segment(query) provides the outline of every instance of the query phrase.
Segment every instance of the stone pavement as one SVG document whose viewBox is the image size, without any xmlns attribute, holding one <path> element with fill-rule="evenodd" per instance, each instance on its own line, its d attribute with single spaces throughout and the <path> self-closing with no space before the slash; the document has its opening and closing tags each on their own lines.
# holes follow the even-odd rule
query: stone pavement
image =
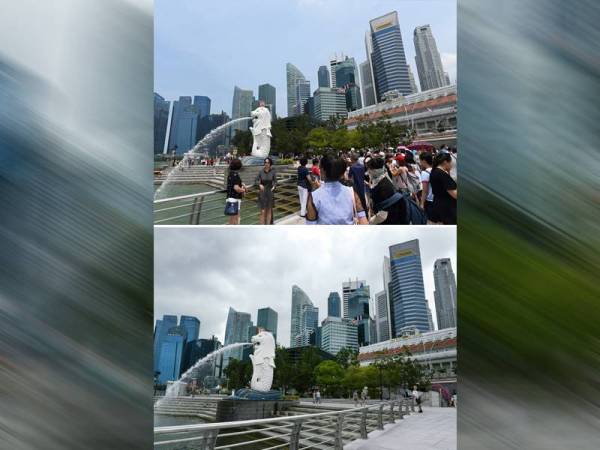
<svg viewBox="0 0 600 450">
<path fill-rule="evenodd" d="M 345 446 L 343 450 L 457 450 L 457 419 L 456 408 L 446 408 L 424 407 L 424 414 L 414 413 L 401 420 L 397 420 L 395 424 L 385 425 L 384 430 L 377 430 L 369 433 L 367 440 L 357 440 Z"/>
</svg>

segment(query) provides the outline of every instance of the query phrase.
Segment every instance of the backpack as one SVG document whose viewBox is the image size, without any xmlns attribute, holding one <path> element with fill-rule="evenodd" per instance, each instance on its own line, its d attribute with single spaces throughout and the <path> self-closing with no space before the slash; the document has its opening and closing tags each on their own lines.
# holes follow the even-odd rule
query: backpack
<svg viewBox="0 0 600 450">
<path fill-rule="evenodd" d="M 427 225 L 427 218 L 424 211 L 420 207 L 408 194 L 404 193 L 403 192 L 402 196 L 405 203 L 407 214 L 408 223 L 414 225 Z"/>
<path fill-rule="evenodd" d="M 427 225 L 427 218 L 424 211 L 419 206 L 407 193 L 396 192 L 392 196 L 376 205 L 377 210 L 385 210 L 398 201 L 405 201 L 406 219 L 407 224 L 418 225 Z"/>
</svg>

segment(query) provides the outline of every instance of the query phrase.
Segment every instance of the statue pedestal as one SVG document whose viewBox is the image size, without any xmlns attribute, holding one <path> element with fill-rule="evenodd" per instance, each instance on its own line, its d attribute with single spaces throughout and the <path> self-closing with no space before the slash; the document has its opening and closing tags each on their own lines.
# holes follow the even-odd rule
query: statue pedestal
<svg viewBox="0 0 600 450">
<path fill-rule="evenodd" d="M 282 400 L 254 400 L 231 398 L 221 399 L 217 404 L 216 422 L 225 422 L 246 420 L 250 420 L 274 417 L 297 402 Z"/>
<path fill-rule="evenodd" d="M 265 392 L 255 390 L 251 389 L 240 389 L 235 392 L 233 399 L 250 400 L 282 400 L 282 395 L 280 391 L 276 390 L 272 390 Z"/>
</svg>

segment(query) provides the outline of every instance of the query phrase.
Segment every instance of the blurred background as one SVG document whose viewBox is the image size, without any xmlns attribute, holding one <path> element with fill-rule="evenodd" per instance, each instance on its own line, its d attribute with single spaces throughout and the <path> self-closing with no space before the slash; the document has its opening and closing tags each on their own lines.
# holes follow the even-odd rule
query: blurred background
<svg viewBox="0 0 600 450">
<path fill-rule="evenodd" d="M 52 0 L 48 2 L 28 1 L 2 2 L 0 18 L 0 194 L 2 201 L 0 223 L 0 449 L 61 449 L 152 448 L 152 442 L 152 153 L 152 37 L 153 29 L 152 2 Z"/>
<path fill-rule="evenodd" d="M 600 13 L 598 1 L 520 1 L 458 0 L 458 30 L 459 139 L 461 191 L 458 232 L 458 320 L 459 449 L 505 448 L 526 449 L 597 448 L 600 425 L 600 288 L 598 282 L 600 227 L 600 160 L 597 146 L 600 128 L 598 100 L 600 89 Z"/>
<path fill-rule="evenodd" d="M 0 268 L 0 441 L 6 449 L 150 448 L 152 444 L 152 296 L 152 1 L 22 0 L 3 4 L 0 19 Z M 458 50 L 460 181 L 460 222 L 458 226 L 459 296 L 459 449 L 514 449 L 596 448 L 600 425 L 600 289 L 598 285 L 600 196 L 598 151 L 600 72 L 599 4 L 592 0 L 568 2 L 557 0 L 458 0 Z M 392 6 L 401 11 L 402 0 Z"/>
</svg>

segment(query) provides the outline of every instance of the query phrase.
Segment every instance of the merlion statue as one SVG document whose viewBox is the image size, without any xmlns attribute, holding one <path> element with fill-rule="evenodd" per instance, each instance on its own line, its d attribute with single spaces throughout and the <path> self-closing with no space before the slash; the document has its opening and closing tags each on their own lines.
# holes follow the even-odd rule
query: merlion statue
<svg viewBox="0 0 600 450">
<path fill-rule="evenodd" d="M 264 101 L 260 101 L 258 108 L 251 112 L 251 115 L 253 126 L 249 128 L 253 136 L 253 143 L 251 155 L 261 158 L 264 158 L 268 156 L 270 151 L 271 129 L 271 114 L 268 108 L 265 107 Z"/>
<path fill-rule="evenodd" d="M 272 334 L 267 331 L 261 330 L 258 334 L 252 337 L 251 341 L 254 346 L 254 354 L 250 356 L 253 366 L 253 372 L 250 384 L 251 389 L 258 391 L 265 392 L 270 391 L 272 384 L 275 365 L 274 361 L 275 357 L 275 341 Z"/>
</svg>

